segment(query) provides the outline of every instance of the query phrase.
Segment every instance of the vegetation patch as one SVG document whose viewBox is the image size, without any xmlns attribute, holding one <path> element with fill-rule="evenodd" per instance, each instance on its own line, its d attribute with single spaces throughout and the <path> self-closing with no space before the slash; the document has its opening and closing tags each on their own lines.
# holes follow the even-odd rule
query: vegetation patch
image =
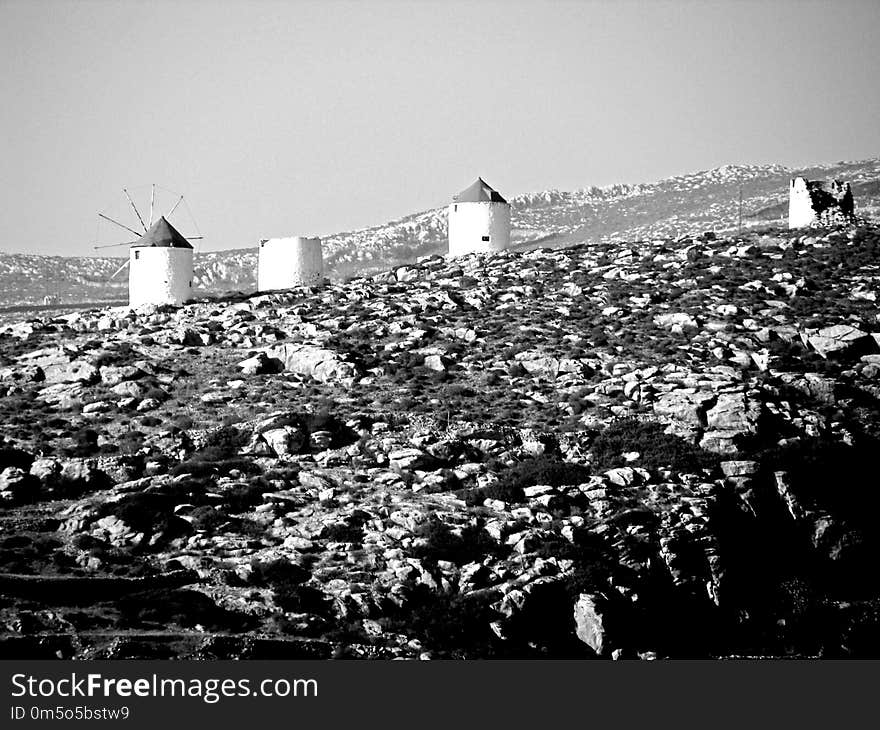
<svg viewBox="0 0 880 730">
<path fill-rule="evenodd" d="M 498 656 L 503 651 L 489 624 L 497 617 L 491 607 L 496 597 L 489 593 L 464 594 L 435 591 L 420 585 L 412 590 L 406 603 L 406 612 L 385 617 L 379 621 L 386 631 L 405 634 L 421 641 L 425 649 L 437 652 L 447 658 L 469 658 Z"/>
<path fill-rule="evenodd" d="M 528 487 L 543 485 L 555 487 L 578 484 L 587 481 L 591 473 L 590 468 L 583 465 L 566 462 L 551 456 L 540 456 L 522 461 L 502 469 L 498 474 L 498 480 L 484 488 L 469 491 L 464 494 L 469 504 L 480 504 L 487 498 L 516 503 L 524 501 L 525 497 L 523 490 Z"/>
<path fill-rule="evenodd" d="M 413 547 L 412 555 L 426 562 L 436 564 L 437 561 L 446 561 L 461 565 L 468 563 L 481 561 L 489 556 L 498 556 L 508 553 L 509 549 L 495 541 L 481 525 L 469 525 L 459 530 L 454 530 L 440 520 L 432 519 L 420 527 L 414 534 L 423 541 Z"/>
<path fill-rule="evenodd" d="M 715 468 L 720 461 L 719 455 L 703 450 L 680 437 L 665 433 L 663 424 L 628 418 L 615 421 L 597 435 L 591 446 L 596 470 L 604 470 L 627 465 L 623 453 L 636 452 L 640 455 L 634 465 L 649 469 L 671 468 L 677 471 L 692 473 Z"/>
</svg>

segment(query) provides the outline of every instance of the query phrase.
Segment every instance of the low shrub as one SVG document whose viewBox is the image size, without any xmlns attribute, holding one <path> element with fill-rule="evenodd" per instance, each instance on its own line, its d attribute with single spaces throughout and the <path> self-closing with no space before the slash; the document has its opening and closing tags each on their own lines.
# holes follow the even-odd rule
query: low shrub
<svg viewBox="0 0 880 730">
<path fill-rule="evenodd" d="M 247 435 L 233 426 L 227 425 L 209 434 L 202 448 L 194 453 L 192 457 L 205 461 L 217 461 L 234 457 L 238 455 L 240 450 L 247 442 Z"/>
<path fill-rule="evenodd" d="M 565 462 L 557 458 L 549 456 L 541 456 L 522 461 L 504 469 L 498 475 L 498 481 L 478 491 L 482 492 L 483 499 L 488 498 L 502 500 L 508 502 L 523 502 L 525 488 L 538 485 L 547 485 L 555 487 L 581 483 L 587 480 L 591 474 L 590 468 L 582 465 Z"/>
<path fill-rule="evenodd" d="M 208 505 L 204 505 L 195 508 L 189 515 L 190 521 L 194 529 L 206 531 L 210 533 L 214 532 L 222 525 L 228 521 L 227 517 L 213 507 Z"/>
<path fill-rule="evenodd" d="M 176 415 L 172 420 L 172 424 L 176 427 L 182 430 L 187 430 L 193 428 L 195 424 L 193 418 L 185 414 Z"/>
<path fill-rule="evenodd" d="M 803 504 L 827 510 L 833 516 L 874 532 L 873 517 L 880 508 L 880 496 L 872 476 L 880 443 L 873 438 L 860 438 L 853 445 L 821 438 L 803 440 L 781 447 L 773 447 L 761 453 L 759 459 L 762 477 L 771 482 L 775 471 L 787 471 L 795 495 Z"/>
<path fill-rule="evenodd" d="M 280 559 L 262 561 L 254 559 L 251 564 L 250 582 L 254 585 L 264 587 L 270 587 L 276 590 L 299 585 L 309 579 L 310 575 L 309 571 L 295 563 Z"/>
<path fill-rule="evenodd" d="M 306 613 L 318 615 L 328 615 L 331 611 L 332 605 L 330 599 L 320 590 L 310 586 L 287 584 L 274 586 L 274 599 L 276 604 L 285 611 L 296 613 Z"/>
<path fill-rule="evenodd" d="M 92 429 L 86 428 L 78 430 L 74 436 L 74 446 L 72 450 L 72 456 L 85 457 L 91 456 L 99 452 L 98 440 L 99 434 Z"/>
<path fill-rule="evenodd" d="M 423 538 L 426 542 L 413 548 L 413 556 L 429 563 L 435 563 L 440 560 L 452 562 L 458 565 L 481 561 L 488 555 L 499 555 L 503 548 L 480 526 L 467 526 L 457 533 L 440 520 L 433 519 L 420 527 L 416 532 L 417 537 Z"/>
<path fill-rule="evenodd" d="M 495 597 L 488 593 L 464 595 L 456 593 L 437 592 L 421 585 L 412 591 L 400 614 L 384 618 L 379 621 L 386 631 L 417 637 L 426 649 L 437 651 L 450 658 L 483 658 L 498 655 L 500 648 L 499 643 L 489 625 L 497 617 L 491 607 Z"/>
<path fill-rule="evenodd" d="M 264 492 L 271 491 L 271 487 L 258 482 L 242 485 L 235 485 L 223 494 L 225 504 L 231 512 L 244 512 L 262 503 L 262 496 Z"/>
<path fill-rule="evenodd" d="M 595 438 L 591 447 L 594 457 L 594 465 L 596 469 L 603 470 L 622 466 L 627 463 L 622 456 L 624 452 L 638 452 L 640 455 L 636 465 L 647 469 L 670 468 L 683 472 L 693 472 L 716 467 L 720 460 L 719 456 L 696 447 L 680 437 L 665 433 L 663 425 L 656 422 L 642 421 L 632 418 L 626 418 L 612 423 Z"/>
<path fill-rule="evenodd" d="M 209 458 L 215 454 L 207 453 L 201 452 L 193 455 L 185 461 L 174 466 L 170 471 L 171 476 L 189 475 L 202 478 L 212 476 L 229 474 L 233 470 L 245 473 L 255 474 L 260 472 L 260 467 L 250 460 L 243 458 L 229 458 L 216 460 Z"/>
<path fill-rule="evenodd" d="M 119 436 L 118 441 L 118 451 L 124 454 L 136 454 L 144 445 L 145 435 L 141 432 L 136 430 L 132 430 L 126 432 Z"/>
<path fill-rule="evenodd" d="M 320 535 L 321 538 L 333 542 L 337 542 L 358 544 L 362 542 L 363 538 L 363 528 L 358 525 L 354 525 L 341 523 L 324 527 Z"/>
<path fill-rule="evenodd" d="M 186 496 L 166 493 L 149 492 L 125 495 L 119 501 L 106 503 L 99 510 L 101 516 L 115 516 L 135 531 L 150 534 L 161 532 L 171 537 L 188 533 L 191 529 L 189 523 L 174 514 L 173 510 L 179 504 L 186 501 Z"/>
<path fill-rule="evenodd" d="M 123 598 L 117 603 L 122 619 L 122 625 L 136 627 L 149 626 L 167 630 L 169 626 L 180 626 L 186 628 L 193 628 L 199 626 L 208 631 L 224 631 L 239 632 L 252 628 L 255 623 L 254 618 L 246 615 L 229 611 L 220 607 L 208 596 L 200 592 L 186 589 L 168 590 L 160 590 Z"/>
<path fill-rule="evenodd" d="M 33 456 L 22 450 L 12 447 L 0 447 L 0 472 L 9 467 L 15 467 L 28 471 L 34 460 Z"/>
</svg>

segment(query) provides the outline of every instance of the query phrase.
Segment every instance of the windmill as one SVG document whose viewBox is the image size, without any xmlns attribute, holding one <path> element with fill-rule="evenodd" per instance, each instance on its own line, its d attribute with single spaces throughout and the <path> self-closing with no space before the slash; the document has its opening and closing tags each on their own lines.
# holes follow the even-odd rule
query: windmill
<svg viewBox="0 0 880 730">
<path fill-rule="evenodd" d="M 153 184 L 148 187 L 148 209 L 146 200 L 147 190 L 123 188 L 124 201 L 119 201 L 115 209 L 98 212 L 98 227 L 96 231 L 95 250 L 129 246 L 129 258 L 108 278 L 108 283 L 129 266 L 129 306 L 144 304 L 181 304 L 191 298 L 192 291 L 193 249 L 188 240 L 203 240 L 188 204 L 182 195 Z M 183 236 L 172 221 L 182 228 L 195 231 L 195 235 Z M 129 240 L 117 241 L 125 231 Z M 150 210 L 146 220 L 140 210 Z M 135 201 L 136 197 L 141 203 L 140 209 Z M 107 244 L 108 239 L 116 241 Z"/>
</svg>

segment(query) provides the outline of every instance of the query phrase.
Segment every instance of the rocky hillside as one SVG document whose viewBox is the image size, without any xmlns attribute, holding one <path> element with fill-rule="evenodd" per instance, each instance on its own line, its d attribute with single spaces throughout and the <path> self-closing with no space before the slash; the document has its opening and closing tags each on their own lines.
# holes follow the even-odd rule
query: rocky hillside
<svg viewBox="0 0 880 730">
<path fill-rule="evenodd" d="M 4 657 L 689 657 L 772 656 L 874 657 L 880 655 L 880 541 L 873 521 L 879 504 L 873 474 L 880 433 L 880 328 L 876 305 L 880 280 L 880 226 L 837 230 L 748 232 L 740 236 L 645 236 L 628 244 L 594 238 L 573 246 L 446 260 L 437 256 L 319 290 L 204 300 L 175 310 L 96 309 L 34 319 L 0 328 L 0 586 L 0 643 Z M 652 193 L 623 188 L 606 194 L 621 208 L 644 205 Z M 541 210 L 565 206 L 551 199 L 528 207 L 538 231 Z M 663 182 L 691 199 L 698 182 Z M 679 212 L 681 223 L 705 228 L 696 213 Z"/>
<path fill-rule="evenodd" d="M 880 159 L 794 169 L 777 166 L 725 166 L 707 171 L 674 177 L 652 184 L 618 185 L 567 192 L 552 190 L 512 198 L 513 242 L 523 250 L 537 245 L 558 247 L 587 242 L 629 241 L 701 233 L 709 229 L 721 233 L 737 230 L 740 194 L 742 189 L 745 229 L 755 229 L 784 222 L 787 215 L 788 181 L 795 174 L 818 179 L 836 177 L 852 182 L 857 214 L 868 219 L 880 219 Z M 123 302 L 127 300 L 127 272 L 109 280 L 122 261 L 116 258 L 71 258 L 0 254 L 0 318 L 9 319 L 11 313 L 1 311 L 17 305 L 40 305 L 47 296 L 51 307 L 56 303 Z M 371 273 L 446 250 L 446 209 L 438 208 L 371 228 L 333 235 L 323 240 L 329 274 L 338 281 L 357 273 Z M 196 257 L 195 287 L 208 294 L 256 289 L 256 248 L 205 253 Z"/>
</svg>

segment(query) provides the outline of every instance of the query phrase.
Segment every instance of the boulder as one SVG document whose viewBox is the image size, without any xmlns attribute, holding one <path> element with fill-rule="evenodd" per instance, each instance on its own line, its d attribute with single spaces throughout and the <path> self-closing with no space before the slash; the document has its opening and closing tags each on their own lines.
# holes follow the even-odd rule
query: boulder
<svg viewBox="0 0 880 730">
<path fill-rule="evenodd" d="M 698 444 L 704 450 L 719 454 L 728 455 L 734 455 L 739 451 L 739 447 L 742 437 L 741 432 L 733 430 L 708 430 L 701 437 Z"/>
<path fill-rule="evenodd" d="M 705 427 L 706 419 L 706 411 L 710 404 L 715 398 L 713 393 L 706 391 L 696 391 L 692 389 L 677 389 L 664 394 L 658 397 L 654 404 L 654 411 L 659 417 L 674 420 L 691 427 L 700 428 Z"/>
<path fill-rule="evenodd" d="M 301 453 L 307 445 L 309 441 L 308 436 L 302 429 L 292 426 L 286 426 L 278 428 L 270 429 L 262 432 L 262 437 L 277 457 L 286 456 Z"/>
<path fill-rule="evenodd" d="M 320 382 L 352 382 L 358 373 L 355 365 L 342 359 L 339 354 L 331 350 L 312 345 L 288 343 L 271 347 L 263 351 L 268 358 L 279 362 L 283 370 L 314 378 Z"/>
<path fill-rule="evenodd" d="M 745 393 L 720 393 L 715 403 L 706 413 L 706 424 L 708 429 L 732 431 L 740 433 L 754 433 L 757 429 L 757 424 L 760 413 L 760 404 L 746 397 Z"/>
<path fill-rule="evenodd" d="M 785 373 L 780 376 L 783 381 L 823 404 L 830 405 L 837 403 L 840 393 L 840 383 L 835 379 L 815 373 L 806 373 L 799 375 Z"/>
<path fill-rule="evenodd" d="M 776 471 L 774 475 L 776 490 L 785 503 L 789 513 L 794 520 L 799 520 L 804 517 L 806 510 L 797 497 L 792 487 L 791 481 L 788 473 L 784 471 Z"/>
<path fill-rule="evenodd" d="M 274 374 L 283 371 L 283 364 L 279 361 L 275 359 L 271 359 L 265 352 L 260 352 L 252 357 L 238 363 L 238 367 L 246 375 Z"/>
<path fill-rule="evenodd" d="M 250 437 L 248 444 L 242 448 L 241 453 L 253 456 L 274 456 L 275 453 L 271 446 L 267 443 L 261 434 L 257 433 L 253 433 Z"/>
<path fill-rule="evenodd" d="M 147 374 L 139 368 L 134 366 L 104 366 L 100 368 L 100 374 L 101 382 L 108 386 L 116 386 L 124 381 L 137 380 Z"/>
<path fill-rule="evenodd" d="M 750 476 L 757 472 L 757 462 L 749 460 L 729 460 L 720 463 L 722 471 L 726 477 Z"/>
<path fill-rule="evenodd" d="M 628 486 L 642 481 L 644 477 L 639 471 L 630 467 L 619 467 L 605 471 L 605 475 L 610 483 L 620 486 Z"/>
<path fill-rule="evenodd" d="M 571 612 L 571 602 L 566 590 L 564 581 L 558 576 L 543 576 L 534 579 L 524 585 L 510 589 L 492 607 L 502 618 L 491 627 L 497 634 L 506 639 L 528 640 L 556 644 L 566 643 L 573 638 L 570 620 Z"/>
<path fill-rule="evenodd" d="M 405 266 L 400 266 L 395 271 L 395 277 L 398 282 L 403 283 L 414 281 L 419 278 L 419 270 L 416 268 Z"/>
<path fill-rule="evenodd" d="M 19 503 L 32 500 L 39 493 L 39 481 L 23 469 L 16 467 L 6 467 L 0 474 L 0 502 Z"/>
<path fill-rule="evenodd" d="M 72 410 L 81 407 L 82 403 L 83 387 L 80 383 L 57 383 L 41 389 L 39 393 L 40 399 L 55 406 L 58 410 Z"/>
<path fill-rule="evenodd" d="M 73 383 L 91 384 L 97 382 L 100 378 L 99 370 L 94 366 L 87 362 L 80 360 L 67 363 L 55 364 L 47 366 L 44 372 L 46 382 L 50 384 Z"/>
<path fill-rule="evenodd" d="M 314 489 L 320 491 L 332 489 L 336 486 L 330 479 L 323 475 L 315 472 L 311 472 L 303 470 L 298 473 L 297 478 L 300 485 L 308 489 Z"/>
<path fill-rule="evenodd" d="M 425 357 L 423 364 L 425 368 L 439 372 L 445 371 L 446 367 L 442 355 L 433 354 Z"/>
<path fill-rule="evenodd" d="M 0 371 L 0 381 L 38 382 L 45 381 L 45 374 L 42 368 L 37 365 L 29 365 L 18 368 L 5 368 Z"/>
<path fill-rule="evenodd" d="M 113 480 L 99 465 L 97 459 L 71 459 L 63 462 L 53 458 L 41 458 L 35 460 L 30 468 L 30 475 L 41 484 L 43 488 L 51 492 L 58 490 L 65 494 L 80 494 L 84 492 L 107 488 L 112 485 Z M 122 478 L 129 477 L 129 470 L 123 469 L 116 475 Z"/>
<path fill-rule="evenodd" d="M 602 594 L 581 593 L 574 605 L 575 632 L 579 640 L 588 645 L 597 655 L 603 656 L 608 649 L 606 631 L 606 602 Z"/>
<path fill-rule="evenodd" d="M 560 362 L 557 358 L 539 355 L 534 353 L 523 353 L 523 357 L 517 356 L 517 359 L 525 370 L 531 375 L 545 377 L 551 379 L 555 379 L 559 373 L 560 369 Z"/>
<path fill-rule="evenodd" d="M 111 485 L 112 481 L 108 477 L 105 472 L 98 468 L 96 461 L 92 459 L 79 459 L 68 461 L 62 465 L 60 476 L 62 483 L 68 488 L 76 492 L 102 489 Z"/>
<path fill-rule="evenodd" d="M 175 329 L 169 336 L 168 341 L 173 344 L 179 344 L 185 346 L 200 346 L 210 344 L 210 337 L 207 335 L 204 336 L 194 329 L 186 327 Z"/>
<path fill-rule="evenodd" d="M 391 467 L 399 471 L 406 471 L 418 469 L 430 469 L 435 463 L 435 459 L 420 449 L 412 448 L 403 448 L 391 452 L 388 456 Z"/>
<path fill-rule="evenodd" d="M 138 534 L 127 524 L 114 515 L 108 515 L 97 520 L 94 526 L 95 531 L 114 546 L 121 547 L 126 545 L 138 537 Z"/>
<path fill-rule="evenodd" d="M 871 335 L 850 325 L 842 324 L 819 329 L 815 334 L 807 334 L 807 340 L 810 346 L 823 358 L 843 358 L 856 357 L 878 351 L 877 343 Z"/>
<path fill-rule="evenodd" d="M 83 405 L 82 413 L 86 415 L 91 414 L 98 414 L 107 412 L 112 409 L 112 404 L 107 401 L 97 401 Z"/>
<path fill-rule="evenodd" d="M 126 380 L 118 383 L 110 388 L 113 393 L 123 397 L 136 398 L 140 398 L 149 390 L 149 386 L 141 382 L 132 380 Z"/>
<path fill-rule="evenodd" d="M 319 430 L 309 434 L 308 439 L 310 447 L 313 449 L 321 451 L 328 449 L 332 444 L 334 435 L 332 431 L 326 430 Z"/>
<path fill-rule="evenodd" d="M 680 333 L 686 330 L 700 328 L 697 320 L 690 315 L 685 313 L 670 313 L 666 314 L 661 314 L 654 317 L 653 321 L 656 326 L 675 332 Z"/>
<path fill-rule="evenodd" d="M 30 468 L 30 474 L 37 478 L 43 485 L 51 485 L 56 483 L 61 473 L 62 468 L 60 462 L 55 459 L 49 458 L 39 458 L 34 460 Z"/>
</svg>

